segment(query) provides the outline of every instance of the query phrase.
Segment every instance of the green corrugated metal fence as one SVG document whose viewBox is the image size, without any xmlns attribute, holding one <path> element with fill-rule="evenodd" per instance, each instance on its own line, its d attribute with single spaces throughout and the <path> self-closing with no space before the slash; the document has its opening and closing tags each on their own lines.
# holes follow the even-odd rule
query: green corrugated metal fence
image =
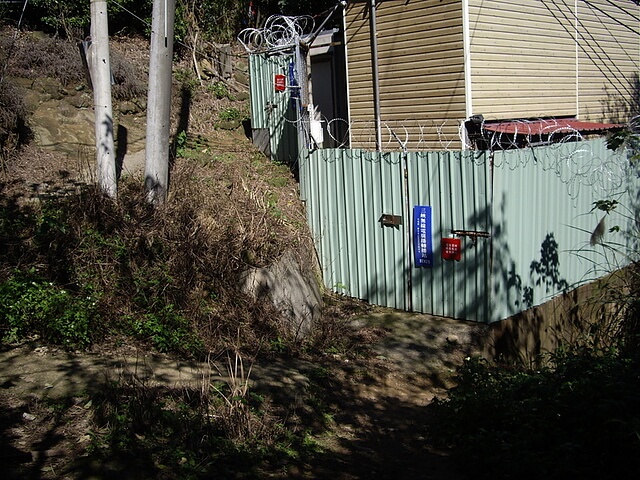
<svg viewBox="0 0 640 480">
<path fill-rule="evenodd" d="M 261 54 L 249 56 L 250 74 L 250 94 L 251 124 L 254 134 L 254 138 L 259 135 L 264 135 L 269 144 L 269 154 L 272 159 L 293 165 L 298 160 L 298 135 L 297 124 L 298 118 L 294 103 L 291 99 L 291 90 L 288 88 L 283 91 L 276 91 L 274 83 L 275 74 L 285 75 L 288 83 L 289 66 L 294 57 L 286 54 L 274 55 Z"/>
<path fill-rule="evenodd" d="M 481 322 L 496 321 L 541 303 L 558 293 L 595 278 L 627 262 L 625 241 L 635 236 L 635 224 L 618 211 L 606 216 L 610 226 L 620 225 L 623 232 L 607 234 L 607 245 L 589 245 L 591 233 L 604 213 L 592 209 L 594 201 L 615 197 L 627 209 L 637 194 L 629 192 L 627 159 L 606 150 L 603 140 L 522 150 L 498 152 L 433 152 L 385 153 L 338 149 L 321 149 L 302 155 L 300 167 L 301 195 L 306 202 L 308 218 L 322 266 L 325 285 L 330 289 L 380 305 Z M 412 209 L 414 205 L 427 205 L 432 207 L 434 267 L 416 267 L 413 263 Z M 462 239 L 462 257 L 459 262 L 441 260 L 440 240 L 453 234 Z M 383 225 L 380 221 L 383 214 L 402 217 L 402 225 Z M 631 181 L 633 191 L 637 192 L 637 181 Z"/>
</svg>

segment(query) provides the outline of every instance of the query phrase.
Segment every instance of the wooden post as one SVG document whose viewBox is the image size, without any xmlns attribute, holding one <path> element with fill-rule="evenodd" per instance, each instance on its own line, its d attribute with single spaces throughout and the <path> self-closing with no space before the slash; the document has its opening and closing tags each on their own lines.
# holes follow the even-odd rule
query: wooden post
<svg viewBox="0 0 640 480">
<path fill-rule="evenodd" d="M 147 193 L 147 198 L 150 203 L 157 204 L 163 203 L 167 198 L 169 176 L 170 126 L 172 68 L 175 10 L 175 0 L 154 0 L 153 4 L 149 75 L 149 85 L 147 111 L 146 157 L 145 168 L 145 186 Z"/>
<path fill-rule="evenodd" d="M 97 173 L 98 183 L 103 191 L 112 198 L 117 197 L 117 187 L 112 106 L 111 91 L 111 73 L 109 48 L 107 2 L 103 0 L 91 0 L 91 30 L 90 67 L 94 98 L 95 130 L 96 141 Z"/>
</svg>

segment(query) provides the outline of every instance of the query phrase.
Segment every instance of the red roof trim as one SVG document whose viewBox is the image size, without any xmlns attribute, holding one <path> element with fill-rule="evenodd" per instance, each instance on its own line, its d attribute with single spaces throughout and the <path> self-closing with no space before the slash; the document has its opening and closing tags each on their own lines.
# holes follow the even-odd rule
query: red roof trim
<svg viewBox="0 0 640 480">
<path fill-rule="evenodd" d="M 500 133 L 519 135 L 550 135 L 558 133 L 570 133 L 575 132 L 584 133 L 595 133 L 618 129 L 625 125 L 581 121 L 574 119 L 550 119 L 552 120 L 518 121 L 513 121 L 494 123 L 484 123 L 482 129 Z"/>
</svg>

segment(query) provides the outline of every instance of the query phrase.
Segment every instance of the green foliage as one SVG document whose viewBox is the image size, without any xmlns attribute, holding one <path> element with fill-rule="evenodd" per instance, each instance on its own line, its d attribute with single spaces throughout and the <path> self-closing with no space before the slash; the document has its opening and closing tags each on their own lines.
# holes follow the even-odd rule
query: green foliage
<svg viewBox="0 0 640 480">
<path fill-rule="evenodd" d="M 178 132 L 174 140 L 175 146 L 176 156 L 180 158 L 197 160 L 206 165 L 216 158 L 211 152 L 206 139 L 199 135 L 189 136 L 186 131 L 183 130 Z"/>
<path fill-rule="evenodd" d="M 95 410 L 94 419 L 96 432 L 88 449 L 91 461 L 139 459 L 136 463 L 147 478 L 175 478 L 186 479 L 209 478 L 264 478 L 263 466 L 271 472 L 274 464 L 287 465 L 317 451 L 318 447 L 306 432 L 290 430 L 274 416 L 269 403 L 261 394 L 248 394 L 239 399 L 231 398 L 228 388 L 214 386 L 207 382 L 199 389 L 169 389 L 143 384 L 138 380 L 125 380 L 110 386 L 94 399 Z M 246 425 L 245 436 L 235 437 L 238 424 Z M 228 408 L 229 399 L 237 406 L 229 416 Z"/>
<path fill-rule="evenodd" d="M 111 33 L 143 33 L 149 35 L 150 33 L 151 17 L 153 0 L 107 0 L 108 4 L 109 20 L 109 28 Z"/>
<path fill-rule="evenodd" d="M 230 107 L 220 111 L 218 115 L 221 121 L 230 121 L 239 120 L 245 117 L 240 110 L 234 107 Z"/>
<path fill-rule="evenodd" d="M 205 36 L 219 42 L 228 42 L 232 41 L 241 28 L 246 14 L 246 3 L 238 0 L 208 0 L 202 1 L 182 0 L 177 3 L 176 14 L 176 36 L 183 39 L 196 30 L 203 32 Z"/>
<path fill-rule="evenodd" d="M 82 32 L 90 23 L 90 2 L 81 2 L 70 0 L 31 0 L 31 5 L 35 11 L 29 13 L 28 19 L 36 22 L 36 26 L 40 26 L 58 35 L 62 34 L 68 38 L 75 38 L 82 37 Z"/>
<path fill-rule="evenodd" d="M 80 2 L 76 0 L 31 0 L 26 11 L 26 20 L 32 28 L 41 29 L 70 39 L 83 38 L 88 31 L 90 23 L 90 1 Z M 107 0 L 108 7 L 110 28 L 111 32 L 117 32 L 125 30 L 131 33 L 146 31 L 146 25 L 150 23 L 152 0 Z"/>
<path fill-rule="evenodd" d="M 280 13 L 286 15 L 318 15 L 334 7 L 338 0 L 260 0 L 255 3 L 266 12 L 269 14 Z"/>
<path fill-rule="evenodd" d="M 223 82 L 215 82 L 215 83 L 207 87 L 207 91 L 208 90 L 215 95 L 217 99 L 227 98 L 231 98 L 227 85 Z"/>
<path fill-rule="evenodd" d="M 18 272 L 0 285 L 0 328 L 3 343 L 19 341 L 37 334 L 46 341 L 61 345 L 67 348 L 83 348 L 91 344 L 93 330 L 98 316 L 95 298 L 89 297 L 82 297 L 38 277 L 34 271 Z"/>
<path fill-rule="evenodd" d="M 640 137 L 637 132 L 629 128 L 625 128 L 610 135 L 607 139 L 607 148 L 616 151 L 623 149 L 627 149 L 630 155 L 629 159 L 633 162 L 640 160 Z"/>
<path fill-rule="evenodd" d="M 459 371 L 459 386 L 449 392 L 448 399 L 434 401 L 435 424 L 432 431 L 433 439 L 442 446 L 452 447 L 472 472 L 480 478 L 558 479 L 563 478 L 632 478 L 640 467 L 640 363 L 637 355 L 629 358 L 612 351 L 601 352 L 583 351 L 570 354 L 560 354 L 554 358 L 551 367 L 535 371 L 494 366 L 479 358 L 468 358 Z"/>
<path fill-rule="evenodd" d="M 193 0 L 181 0 L 176 3 L 175 33 L 177 40 L 185 42 L 196 31 L 201 33 L 201 39 L 223 42 L 232 42 L 240 30 L 248 25 L 247 3 L 239 0 L 206 0 L 197 2 Z M 70 38 L 82 38 L 87 34 L 90 23 L 90 2 L 79 2 L 75 0 L 32 0 L 26 13 L 26 19 L 33 28 L 40 29 Z M 110 32 L 144 33 L 148 35 L 151 21 L 152 0 L 108 0 Z M 334 0 L 313 1 L 309 0 L 266 0 L 253 2 L 262 13 L 263 17 L 277 13 L 289 15 L 315 15 L 325 13 L 336 4 Z"/>
<path fill-rule="evenodd" d="M 176 81 L 180 83 L 183 90 L 189 92 L 193 92 L 200 84 L 198 79 L 194 71 L 190 69 L 177 69 L 174 74 Z"/>
<path fill-rule="evenodd" d="M 596 210 L 596 209 L 606 212 L 604 213 L 609 213 L 614 210 L 618 206 L 619 202 L 615 200 L 600 200 L 593 203 L 594 207 L 593 205 L 592 211 Z"/>
<path fill-rule="evenodd" d="M 129 320 L 129 324 L 133 334 L 139 339 L 150 342 L 159 352 L 173 352 L 188 356 L 198 356 L 203 353 L 204 347 L 202 342 L 193 330 L 189 321 L 184 315 L 176 311 L 174 305 L 165 305 L 156 312 L 144 314 L 139 318 Z"/>
<path fill-rule="evenodd" d="M 176 155 L 179 157 L 185 157 L 187 149 L 187 131 L 182 130 L 177 133 L 175 140 L 176 150 Z"/>
</svg>

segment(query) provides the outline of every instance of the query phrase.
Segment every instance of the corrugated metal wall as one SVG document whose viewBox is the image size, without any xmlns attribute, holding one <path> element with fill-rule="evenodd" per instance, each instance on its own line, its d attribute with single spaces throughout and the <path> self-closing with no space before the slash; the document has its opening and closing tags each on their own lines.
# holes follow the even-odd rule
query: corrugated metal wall
<svg viewBox="0 0 640 480">
<path fill-rule="evenodd" d="M 627 184 L 629 165 L 625 158 L 606 149 L 605 142 L 601 139 L 595 141 L 560 144 L 542 148 L 495 152 L 493 184 L 493 233 L 492 300 L 494 320 L 502 319 L 548 300 L 559 292 L 593 280 L 628 263 L 625 233 L 636 228 L 629 223 L 631 209 L 629 187 L 638 188 Z M 591 234 L 604 216 L 606 246 L 590 244 Z M 594 201 L 615 199 L 622 204 L 609 215 L 599 210 L 593 210 Z M 616 225 L 621 227 L 621 233 L 608 233 L 609 229 Z"/>
<path fill-rule="evenodd" d="M 294 59 L 293 54 L 280 54 L 276 55 L 258 54 L 249 55 L 250 74 L 250 99 L 251 125 L 255 135 L 268 135 L 270 157 L 274 160 L 294 164 L 298 158 L 298 133 L 296 125 L 297 117 L 295 106 L 291 98 L 291 91 L 288 87 L 284 92 L 275 91 L 274 78 L 276 74 L 285 75 L 287 84 L 289 86 L 289 65 Z"/>
<path fill-rule="evenodd" d="M 467 152 L 424 152 L 409 156 L 410 203 L 422 205 L 431 205 L 433 212 L 433 229 L 435 264 L 433 268 L 412 268 L 413 310 L 455 318 L 485 322 L 489 321 L 489 299 L 485 292 L 489 284 L 490 238 L 461 236 L 463 249 L 461 262 L 441 260 L 440 238 L 451 236 L 452 231 L 491 232 L 491 213 L 490 206 L 491 192 L 489 163 L 484 153 Z"/>
<path fill-rule="evenodd" d="M 331 289 L 357 298 L 366 299 L 372 303 L 402 309 L 406 308 L 404 293 L 403 255 L 405 238 L 402 229 L 382 227 L 378 221 L 383 213 L 403 214 L 401 173 L 398 165 L 387 156 L 356 150 L 324 149 L 314 151 L 301 165 L 301 177 L 307 177 L 307 191 L 302 193 L 307 203 L 308 218 L 323 269 L 325 285 Z"/>
<path fill-rule="evenodd" d="M 330 289 L 380 305 L 484 322 L 489 320 L 489 299 L 485 289 L 488 284 L 490 244 L 485 238 L 478 239 L 474 246 L 469 238 L 463 240 L 464 253 L 461 262 L 440 261 L 440 238 L 451 234 L 451 230 L 471 230 L 488 231 L 490 226 L 489 193 L 489 169 L 483 155 L 477 159 L 471 152 L 436 152 L 408 153 L 405 161 L 401 152 L 381 153 L 356 150 L 325 149 L 312 152 L 301 166 L 301 177 L 305 177 L 307 212 L 323 270 L 325 285 Z M 412 210 L 414 205 L 428 205 L 432 206 L 435 268 L 414 268 L 411 244 Z M 402 216 L 402 224 L 397 226 L 383 226 L 380 221 L 383 214 Z M 407 172 L 407 185 L 404 180 L 405 168 Z"/>
<path fill-rule="evenodd" d="M 496 321 L 544 302 L 557 293 L 594 279 L 627 262 L 624 233 L 606 233 L 607 246 L 589 244 L 591 233 L 604 215 L 602 211 L 592 211 L 594 201 L 616 198 L 622 206 L 608 216 L 606 229 L 618 224 L 624 231 L 637 228 L 620 211 L 631 209 L 626 158 L 607 151 L 602 140 L 529 149 L 498 152 L 449 152 L 383 153 L 354 150 L 327 149 L 310 152 L 301 165 L 301 194 L 306 201 L 309 224 L 314 235 L 326 286 L 332 290 L 380 305 L 481 322 Z M 430 205 L 433 213 L 433 242 L 435 262 L 433 268 L 413 267 L 412 247 L 411 211 L 414 205 Z M 490 238 L 461 235 L 463 251 L 461 262 L 441 260 L 440 238 L 451 236 L 452 230 L 489 233 Z M 383 226 L 379 221 L 383 214 L 402 216 L 402 226 Z M 614 252 L 617 243 L 620 253 Z"/>
</svg>

